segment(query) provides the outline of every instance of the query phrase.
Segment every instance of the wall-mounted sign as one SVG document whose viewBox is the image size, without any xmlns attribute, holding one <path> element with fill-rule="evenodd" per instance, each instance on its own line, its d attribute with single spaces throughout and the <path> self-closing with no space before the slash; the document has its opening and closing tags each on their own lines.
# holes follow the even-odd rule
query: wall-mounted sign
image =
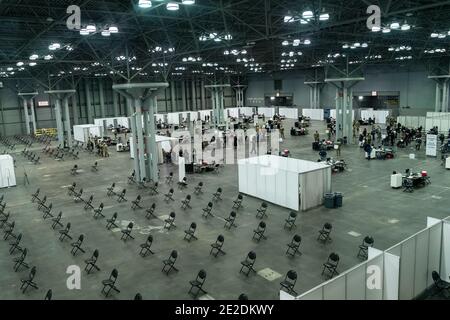
<svg viewBox="0 0 450 320">
<path fill-rule="evenodd" d="M 49 105 L 49 101 L 38 101 L 38 107 L 48 107 Z"/>
<path fill-rule="evenodd" d="M 437 144 L 438 136 L 436 135 L 427 135 L 426 151 L 426 155 L 429 156 L 436 157 L 437 155 Z"/>
</svg>

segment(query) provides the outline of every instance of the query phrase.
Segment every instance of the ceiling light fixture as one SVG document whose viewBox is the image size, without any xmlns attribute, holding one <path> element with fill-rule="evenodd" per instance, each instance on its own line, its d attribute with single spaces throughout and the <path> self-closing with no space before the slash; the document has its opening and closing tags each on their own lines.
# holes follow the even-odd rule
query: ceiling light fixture
<svg viewBox="0 0 450 320">
<path fill-rule="evenodd" d="M 111 34 L 112 33 L 108 30 L 103 30 L 101 33 L 101 35 L 105 37 L 109 37 Z"/>
<path fill-rule="evenodd" d="M 97 29 L 95 25 L 93 24 L 88 24 L 86 28 L 86 29 L 89 33 L 93 33 L 97 31 Z"/>
<path fill-rule="evenodd" d="M 150 8 L 152 6 L 152 2 L 149 0 L 139 0 L 138 5 L 141 8 L 145 8 L 143 9 Z"/>
<path fill-rule="evenodd" d="M 110 26 L 109 29 L 108 29 L 111 34 L 116 33 L 120 32 L 119 31 L 118 27 L 116 26 Z"/>
<path fill-rule="evenodd" d="M 398 22 L 395 22 L 391 23 L 390 27 L 391 29 L 396 30 L 400 28 L 400 24 Z"/>
<path fill-rule="evenodd" d="M 187 5 L 191 5 L 195 4 L 195 0 L 182 0 L 182 4 Z"/>
<path fill-rule="evenodd" d="M 175 11 L 179 10 L 179 4 L 174 2 L 169 2 L 168 4 L 167 2 L 166 9 L 170 11 Z"/>
<path fill-rule="evenodd" d="M 302 17 L 305 19 L 309 19 L 313 18 L 314 15 L 312 11 L 311 10 L 307 10 L 302 13 Z"/>
<path fill-rule="evenodd" d="M 411 29 L 411 26 L 407 23 L 406 22 L 401 26 L 401 30 L 403 31 L 407 31 Z"/>
<path fill-rule="evenodd" d="M 80 29 L 80 35 L 87 36 L 85 35 L 89 35 L 89 31 L 84 28 Z"/>
</svg>

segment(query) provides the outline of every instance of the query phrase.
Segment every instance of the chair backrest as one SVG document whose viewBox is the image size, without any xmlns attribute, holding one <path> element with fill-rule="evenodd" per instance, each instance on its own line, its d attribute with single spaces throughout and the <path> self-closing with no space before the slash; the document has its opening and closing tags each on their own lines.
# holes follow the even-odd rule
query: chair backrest
<svg viewBox="0 0 450 320">
<path fill-rule="evenodd" d="M 204 281 L 205 280 L 207 275 L 206 271 L 202 269 L 202 270 L 199 271 L 198 276 L 197 274 L 198 279 L 202 280 L 203 283 Z"/>
<path fill-rule="evenodd" d="M 297 279 L 297 275 L 296 271 L 292 270 L 290 270 L 287 272 L 286 279 L 292 280 L 290 281 L 295 282 Z"/>
<path fill-rule="evenodd" d="M 186 200 L 191 200 L 191 195 L 187 195 L 186 198 Z"/>
<path fill-rule="evenodd" d="M 236 212 L 232 211 L 230 214 L 231 219 L 232 218 L 235 218 L 236 216 Z"/>
<path fill-rule="evenodd" d="M 368 236 L 366 236 L 363 241 L 363 245 L 372 246 L 374 243 L 374 239 L 372 237 Z"/>
<path fill-rule="evenodd" d="M 52 289 L 48 290 L 45 296 L 44 300 L 51 300 L 52 298 L 52 290 L 50 290 Z"/>
<path fill-rule="evenodd" d="M 118 276 L 118 272 L 117 269 L 113 269 L 110 276 L 111 277 L 109 278 L 115 282 Z"/>
<path fill-rule="evenodd" d="M 118 214 L 119 213 L 115 212 L 112 217 L 112 220 L 115 221 L 117 219 L 118 215 Z"/>
<path fill-rule="evenodd" d="M 294 242 L 298 244 L 300 243 L 302 239 L 301 236 L 297 235 L 294 235 L 292 242 Z"/>
<path fill-rule="evenodd" d="M 336 264 L 338 263 L 340 259 L 339 255 L 335 253 L 331 253 L 328 259 Z"/>
<path fill-rule="evenodd" d="M 53 206 L 53 205 L 51 202 L 50 205 L 48 207 L 49 210 L 51 210 Z"/>
<path fill-rule="evenodd" d="M 439 273 L 436 271 L 432 271 L 432 278 L 435 283 L 441 282 L 440 281 L 441 279 Z"/>
<path fill-rule="evenodd" d="M 100 202 L 99 209 L 103 209 L 104 208 L 104 204 L 102 202 L 101 204 Z"/>
<path fill-rule="evenodd" d="M 78 239 L 78 243 L 81 244 L 84 240 L 84 235 L 80 235 Z"/>
<path fill-rule="evenodd" d="M 221 243 L 225 242 L 224 241 L 224 236 L 223 235 L 219 235 L 216 241 L 216 242 Z"/>
<path fill-rule="evenodd" d="M 209 208 L 212 208 L 213 204 L 212 202 L 209 202 L 208 205 Z"/>
<path fill-rule="evenodd" d="M 142 295 L 139 293 L 137 293 L 134 298 L 134 300 L 143 300 Z"/>
<path fill-rule="evenodd" d="M 99 252 L 97 248 L 96 250 L 94 250 L 92 257 L 95 261 L 97 261 L 99 254 Z"/>
<path fill-rule="evenodd" d="M 263 202 L 261 205 L 262 208 L 266 209 L 268 205 L 266 204 L 268 203 Z"/>
<path fill-rule="evenodd" d="M 331 231 L 332 227 L 333 226 L 329 223 L 325 223 L 323 227 L 323 230 L 327 231 Z"/>
<path fill-rule="evenodd" d="M 20 257 L 22 261 L 26 258 L 28 251 L 27 247 L 26 249 L 25 247 L 24 250 L 22 252 L 21 257 Z"/>
<path fill-rule="evenodd" d="M 170 260 L 174 262 L 174 260 L 175 262 L 178 256 L 178 254 L 176 250 L 173 250 L 170 255 Z"/>
<path fill-rule="evenodd" d="M 57 218 L 58 220 L 62 218 L 62 211 L 58 213 L 60 214 L 57 215 Z"/>
<path fill-rule="evenodd" d="M 69 223 L 71 222 L 67 223 L 65 230 L 68 231 L 69 231 L 71 227 L 71 223 Z"/>
<path fill-rule="evenodd" d="M 254 251 L 250 251 L 247 256 L 247 259 L 253 261 L 256 259 L 256 253 Z"/>
<path fill-rule="evenodd" d="M 266 227 L 266 225 L 264 221 L 261 221 L 259 224 L 258 228 L 262 230 L 264 230 Z"/>
<path fill-rule="evenodd" d="M 16 238 L 15 242 L 16 244 L 20 243 L 20 242 L 22 238 L 22 234 L 19 234 Z"/>
<path fill-rule="evenodd" d="M 290 220 L 296 220 L 297 216 L 297 213 L 291 211 L 289 216 Z"/>
<path fill-rule="evenodd" d="M 175 212 L 171 212 L 170 214 L 170 218 L 175 219 L 176 215 Z"/>
<path fill-rule="evenodd" d="M 147 238 L 147 243 L 152 243 L 153 241 L 153 236 L 151 235 L 150 234 Z"/>
<path fill-rule="evenodd" d="M 29 277 L 29 281 L 32 281 L 34 279 L 36 272 L 36 268 L 37 267 L 33 266 L 30 272 Z"/>
<path fill-rule="evenodd" d="M 194 222 L 192 222 L 190 226 L 190 229 L 195 231 L 197 227 L 196 223 Z"/>
</svg>

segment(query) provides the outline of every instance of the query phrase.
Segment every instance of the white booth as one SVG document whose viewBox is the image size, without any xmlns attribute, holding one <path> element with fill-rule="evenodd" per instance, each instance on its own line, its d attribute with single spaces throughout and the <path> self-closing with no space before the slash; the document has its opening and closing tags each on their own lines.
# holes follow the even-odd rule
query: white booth
<svg viewBox="0 0 450 320">
<path fill-rule="evenodd" d="M 94 124 L 103 127 L 103 121 L 106 121 L 107 127 L 114 126 L 114 120 L 117 120 L 117 124 L 126 128 L 129 128 L 129 124 L 128 119 L 127 117 L 115 117 L 113 118 L 102 118 L 94 119 Z"/>
<path fill-rule="evenodd" d="M 362 109 L 360 112 L 360 118 L 364 120 L 368 120 L 370 118 L 374 119 L 376 124 L 386 124 L 386 118 L 390 115 L 390 111 L 388 110 L 380 110 L 366 109 Z"/>
<path fill-rule="evenodd" d="M 298 109 L 296 108 L 290 108 L 280 107 L 279 110 L 279 115 L 282 116 L 283 116 L 288 119 L 293 119 L 298 120 Z"/>
<path fill-rule="evenodd" d="M 155 137 L 157 146 L 158 154 L 158 163 L 162 164 L 163 162 L 164 164 L 164 159 L 163 150 L 166 152 L 170 152 L 174 146 L 178 143 L 178 139 L 165 136 L 161 136 L 157 135 Z M 130 145 L 130 156 L 133 160 L 135 156 L 134 144 L 133 143 L 133 137 L 129 137 Z"/>
<path fill-rule="evenodd" d="M 103 136 L 102 131 L 103 133 L 103 126 L 101 125 L 85 124 L 87 125 L 79 125 L 73 126 L 74 140 L 77 141 L 85 143 L 89 140 L 89 137 L 101 137 Z"/>
<path fill-rule="evenodd" d="M 14 161 L 11 155 L 0 155 L 0 188 L 10 187 L 12 186 L 16 186 L 16 180 L 14 166 Z"/>
<path fill-rule="evenodd" d="M 275 114 L 275 108 L 263 107 L 259 107 L 258 110 L 258 115 L 264 115 L 266 119 L 267 118 L 272 118 Z"/>
<path fill-rule="evenodd" d="M 308 161 L 271 155 L 266 155 L 257 157 L 239 160 L 238 162 L 239 172 L 239 191 L 244 193 L 293 210 L 305 210 L 322 205 L 324 200 L 324 194 L 331 192 L 331 167 L 322 163 Z"/>
<path fill-rule="evenodd" d="M 318 120 L 323 121 L 324 119 L 324 109 L 302 109 L 302 114 L 304 117 L 308 117 L 312 120 Z"/>
</svg>

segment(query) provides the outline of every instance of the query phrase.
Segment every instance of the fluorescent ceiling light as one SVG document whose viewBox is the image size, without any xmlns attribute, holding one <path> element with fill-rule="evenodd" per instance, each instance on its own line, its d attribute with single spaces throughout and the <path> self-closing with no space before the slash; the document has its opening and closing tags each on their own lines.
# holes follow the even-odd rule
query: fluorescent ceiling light
<svg viewBox="0 0 450 320">
<path fill-rule="evenodd" d="M 294 22 L 294 20 L 292 16 L 288 15 L 286 16 L 284 16 L 284 21 L 285 23 L 289 23 Z"/>
<path fill-rule="evenodd" d="M 16 66 L 17 65 L 19 67 L 23 66 L 25 64 L 22 62 L 17 62 Z"/>
<path fill-rule="evenodd" d="M 149 0 L 139 0 L 138 6 L 141 8 L 150 8 L 152 6 L 152 2 Z"/>
<path fill-rule="evenodd" d="M 373 32 L 377 32 L 381 31 L 381 28 L 377 26 L 373 26 L 375 27 L 372 27 L 371 31 Z"/>
<path fill-rule="evenodd" d="M 302 17 L 305 19 L 309 19 L 314 17 L 312 16 L 314 16 L 312 11 L 308 10 L 307 10 L 302 13 Z"/>
<path fill-rule="evenodd" d="M 49 46 L 49 50 L 56 50 L 61 48 L 61 45 L 58 43 L 54 43 Z"/>
<path fill-rule="evenodd" d="M 309 39 L 305 39 L 304 42 L 305 45 L 307 45 L 311 44 L 311 41 Z"/>
<path fill-rule="evenodd" d="M 49 60 L 53 59 L 53 56 L 51 55 L 46 55 L 45 57 L 44 55 L 44 60 Z"/>
<path fill-rule="evenodd" d="M 437 38 L 442 39 L 446 37 L 446 34 L 442 33 L 437 36 L 439 37 Z"/>
<path fill-rule="evenodd" d="M 34 54 L 30 56 L 29 59 L 30 60 L 36 60 L 40 57 L 36 54 Z"/>
<path fill-rule="evenodd" d="M 37 65 L 37 63 L 35 62 L 30 62 L 29 65 L 30 66 L 32 67 Z"/>
<path fill-rule="evenodd" d="M 191 5 L 195 4 L 195 0 L 182 0 L 182 4 L 187 5 Z"/>
<path fill-rule="evenodd" d="M 368 44 L 367 43 L 363 43 L 361 46 L 364 48 L 367 48 L 368 46 Z"/>
<path fill-rule="evenodd" d="M 330 17 L 328 13 L 322 13 L 324 14 L 320 14 L 319 19 L 321 21 L 325 21 L 329 20 L 329 16 Z"/>
<path fill-rule="evenodd" d="M 86 28 L 87 31 L 91 33 L 96 32 L 97 29 L 95 25 L 93 24 L 88 24 Z"/>
<path fill-rule="evenodd" d="M 356 44 L 355 42 L 353 46 L 356 47 L 360 47 L 361 45 L 361 44 L 357 42 Z"/>
<path fill-rule="evenodd" d="M 411 26 L 408 24 L 406 23 L 402 25 L 401 28 L 402 31 L 406 31 L 411 29 Z"/>
<path fill-rule="evenodd" d="M 288 46 L 289 44 L 290 43 L 286 40 L 282 42 L 283 47 L 284 46 Z"/>
<path fill-rule="evenodd" d="M 384 33 L 390 33 L 391 31 L 391 29 L 387 27 L 385 28 L 383 28 L 382 31 Z"/>
<path fill-rule="evenodd" d="M 117 26 L 110 26 L 108 30 L 109 30 L 110 33 L 118 33 L 119 31 Z"/>
<path fill-rule="evenodd" d="M 397 22 L 393 22 L 392 24 L 391 22 L 390 28 L 394 30 L 398 29 L 400 28 L 400 24 Z"/>
<path fill-rule="evenodd" d="M 111 34 L 112 33 L 108 30 L 103 30 L 101 33 L 101 35 L 105 37 L 109 37 Z"/>
<path fill-rule="evenodd" d="M 179 10 L 179 4 L 174 2 L 169 2 L 168 4 L 167 2 L 166 9 L 170 11 L 175 11 Z"/>
<path fill-rule="evenodd" d="M 348 49 L 349 47 L 349 45 L 347 44 L 345 44 L 341 47 L 344 49 Z"/>
<path fill-rule="evenodd" d="M 89 35 L 89 31 L 88 31 L 85 29 L 81 29 L 80 31 L 80 35 Z"/>
<path fill-rule="evenodd" d="M 300 19 L 300 23 L 303 24 L 308 24 L 309 20 L 304 19 Z"/>
</svg>

